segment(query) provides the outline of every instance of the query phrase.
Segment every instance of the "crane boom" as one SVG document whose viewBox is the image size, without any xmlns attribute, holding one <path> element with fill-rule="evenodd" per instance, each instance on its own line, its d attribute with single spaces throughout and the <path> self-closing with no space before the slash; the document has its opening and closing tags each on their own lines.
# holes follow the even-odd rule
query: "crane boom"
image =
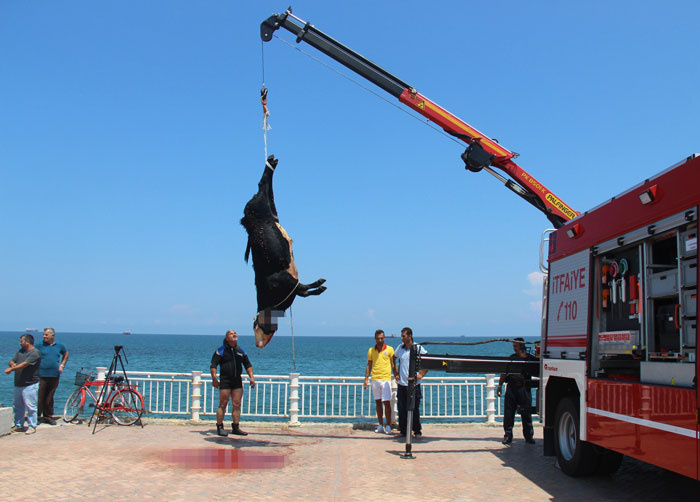
<svg viewBox="0 0 700 502">
<path fill-rule="evenodd" d="M 292 14 L 291 7 L 283 13 L 273 15 L 261 23 L 261 39 L 266 42 L 271 40 L 275 31 L 282 27 L 295 35 L 297 43 L 305 42 L 395 97 L 403 104 L 441 127 L 448 133 L 467 144 L 467 148 L 462 156 L 466 169 L 475 172 L 485 169 L 503 182 L 505 186 L 544 213 L 556 229 L 580 214 L 572 209 L 540 182 L 514 162 L 515 154 L 423 95 L 412 86 L 404 82 L 381 67 Z M 492 171 L 491 166 L 506 173 L 510 178 L 505 178 Z"/>
</svg>

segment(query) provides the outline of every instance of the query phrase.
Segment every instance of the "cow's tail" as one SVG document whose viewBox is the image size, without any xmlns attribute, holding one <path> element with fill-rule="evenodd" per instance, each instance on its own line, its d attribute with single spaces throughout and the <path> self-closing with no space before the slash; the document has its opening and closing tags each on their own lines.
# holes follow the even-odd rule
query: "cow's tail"
<svg viewBox="0 0 700 502">
<path fill-rule="evenodd" d="M 248 263 L 251 249 L 250 239 L 248 241 L 244 257 L 245 258 L 245 262 Z"/>
</svg>

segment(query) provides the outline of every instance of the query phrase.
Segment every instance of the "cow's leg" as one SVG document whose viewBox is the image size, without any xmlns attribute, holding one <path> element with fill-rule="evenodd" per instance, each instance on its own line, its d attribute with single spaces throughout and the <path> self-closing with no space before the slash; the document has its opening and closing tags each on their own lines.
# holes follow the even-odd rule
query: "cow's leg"
<svg viewBox="0 0 700 502">
<path fill-rule="evenodd" d="M 326 282 L 326 280 L 322 278 L 314 282 L 309 284 L 298 284 L 297 289 L 297 294 L 301 291 L 305 291 L 309 289 L 313 289 L 317 288 Z"/>
<path fill-rule="evenodd" d="M 302 292 L 298 291 L 297 294 L 302 297 L 307 297 L 313 295 L 319 295 L 323 293 L 327 288 L 324 286 L 322 286 L 316 289 L 313 289 Z"/>
<path fill-rule="evenodd" d="M 272 213 L 277 219 L 278 217 L 274 201 L 273 186 L 273 177 L 274 171 L 278 163 L 278 159 L 274 159 L 274 155 L 270 155 L 267 159 L 265 168 L 259 184 L 259 192 L 268 202 Z"/>
<path fill-rule="evenodd" d="M 313 283 L 307 284 L 300 284 L 297 286 L 296 295 L 303 297 L 307 297 L 311 295 L 319 295 L 324 292 L 327 288 L 325 286 L 321 286 L 325 281 L 325 279 L 319 279 Z"/>
</svg>

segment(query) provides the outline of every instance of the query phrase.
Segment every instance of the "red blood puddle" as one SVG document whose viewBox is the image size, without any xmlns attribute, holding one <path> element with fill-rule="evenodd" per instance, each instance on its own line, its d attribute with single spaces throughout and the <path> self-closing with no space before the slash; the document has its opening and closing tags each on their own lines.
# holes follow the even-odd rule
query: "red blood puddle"
<svg viewBox="0 0 700 502">
<path fill-rule="evenodd" d="M 284 468 L 286 460 L 286 455 L 280 454 L 272 454 L 226 449 L 175 449 L 164 454 L 164 460 L 177 464 L 181 467 L 189 469 L 232 470 L 263 470 Z"/>
</svg>

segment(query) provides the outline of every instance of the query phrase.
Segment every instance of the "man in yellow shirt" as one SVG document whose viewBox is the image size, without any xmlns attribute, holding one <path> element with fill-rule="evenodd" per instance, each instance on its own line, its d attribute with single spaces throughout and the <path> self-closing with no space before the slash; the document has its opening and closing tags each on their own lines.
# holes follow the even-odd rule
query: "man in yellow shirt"
<svg viewBox="0 0 700 502">
<path fill-rule="evenodd" d="M 371 347 L 368 352 L 368 361 L 365 373 L 364 386 L 366 390 L 370 374 L 372 379 L 372 390 L 376 405 L 376 412 L 379 425 L 374 432 L 381 433 L 391 434 L 392 413 L 391 406 L 391 385 L 392 375 L 398 375 L 394 360 L 394 352 L 393 348 L 385 344 L 385 335 L 383 330 L 376 330 L 375 335 L 375 346 Z M 386 426 L 383 422 L 383 415 L 386 415 Z"/>
</svg>

